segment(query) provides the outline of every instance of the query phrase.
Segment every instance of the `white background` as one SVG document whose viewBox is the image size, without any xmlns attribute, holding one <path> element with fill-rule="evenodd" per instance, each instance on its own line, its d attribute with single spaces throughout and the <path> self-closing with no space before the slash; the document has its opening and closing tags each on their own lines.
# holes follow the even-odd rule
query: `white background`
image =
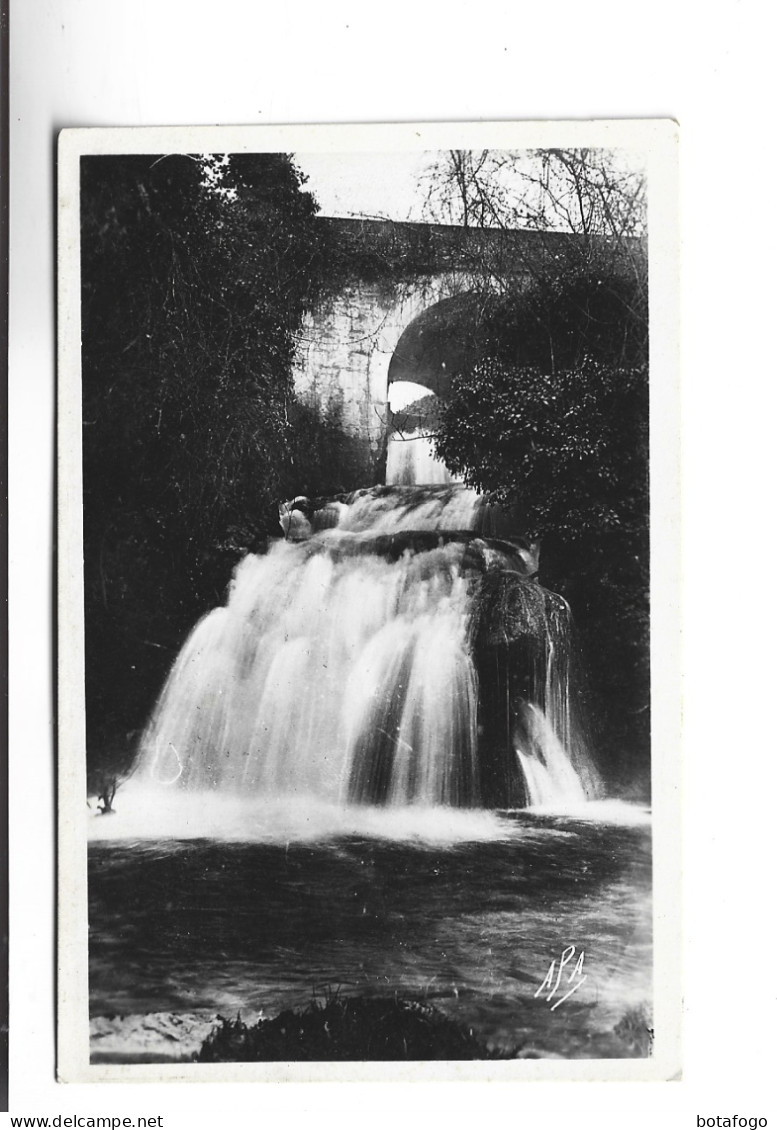
<svg viewBox="0 0 777 1130">
<path fill-rule="evenodd" d="M 771 126 L 765 110 L 773 101 L 773 65 L 764 3 L 728 1 L 695 6 L 660 0 L 642 8 L 617 2 L 568 0 L 532 5 L 484 0 L 475 5 L 330 3 L 313 5 L 191 0 L 15 0 L 12 6 L 12 164 L 11 521 L 12 1113 L 165 1115 L 164 1128 L 307 1123 L 380 1127 L 437 1120 L 455 1128 L 494 1122 L 545 1127 L 694 1127 L 697 1114 L 777 1117 L 774 1090 L 775 977 L 774 880 L 774 640 L 772 525 L 774 231 Z M 681 124 L 683 193 L 684 617 L 686 667 L 684 764 L 685 850 L 676 867 L 686 906 L 684 1082 L 671 1084 L 379 1085 L 58 1085 L 54 1083 L 54 780 L 52 662 L 53 393 L 54 387 L 54 136 L 62 126 L 451 120 L 671 116 Z"/>
</svg>

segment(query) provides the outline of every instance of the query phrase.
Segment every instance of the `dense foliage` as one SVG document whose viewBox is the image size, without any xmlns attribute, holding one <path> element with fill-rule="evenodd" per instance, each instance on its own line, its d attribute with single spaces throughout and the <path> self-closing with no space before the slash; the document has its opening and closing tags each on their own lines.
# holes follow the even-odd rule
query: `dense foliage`
<svg viewBox="0 0 777 1130">
<path fill-rule="evenodd" d="M 595 699 L 592 717 L 599 722 L 599 739 L 626 777 L 634 775 L 629 756 L 639 761 L 648 739 L 649 554 L 648 387 L 646 367 L 621 368 L 588 360 L 576 368 L 551 374 L 539 368 L 511 366 L 492 359 L 483 361 L 457 377 L 438 432 L 437 447 L 449 466 L 469 483 L 511 508 L 521 529 L 542 543 L 541 577 L 545 585 L 560 592 L 570 601 L 580 630 Z"/>
<path fill-rule="evenodd" d="M 614 366 L 640 366 L 646 363 L 648 351 L 648 310 L 646 280 L 642 272 L 611 263 L 607 254 L 595 243 L 587 248 L 571 239 L 560 253 L 554 250 L 553 256 L 536 256 L 528 283 L 512 282 L 501 296 L 485 305 L 480 335 L 487 355 L 498 357 L 508 364 L 535 365 L 550 373 L 578 366 L 588 359 Z"/>
<path fill-rule="evenodd" d="M 277 498 L 295 491 L 294 451 L 310 447 L 294 438 L 292 362 L 301 315 L 320 287 L 327 247 L 315 220 L 316 206 L 290 159 L 281 153 L 223 158 L 179 155 L 83 158 L 82 165 L 82 354 L 87 737 L 91 785 L 96 789 L 130 762 L 135 733 L 144 721 L 166 671 L 194 618 L 220 600 L 235 561 L 258 537 L 277 532 Z"/>
<path fill-rule="evenodd" d="M 550 374 L 537 367 L 509 366 L 495 359 L 485 359 L 454 379 L 452 394 L 444 408 L 436 445 L 451 469 L 517 511 L 528 534 L 544 538 L 552 534 L 572 544 L 594 531 L 604 534 L 616 532 L 637 552 L 644 541 L 648 512 L 647 451 L 648 435 L 646 367 L 619 368 L 586 359 L 579 367 Z"/>
<path fill-rule="evenodd" d="M 557 272 L 551 269 L 490 303 L 480 328 L 480 359 L 457 374 L 438 429 L 437 450 L 450 468 L 473 486 L 512 508 L 524 533 L 542 542 L 541 580 L 570 600 L 580 633 L 585 663 L 590 675 L 591 717 L 610 778 L 645 782 L 649 739 L 649 416 L 646 288 L 633 271 L 609 268 L 595 255 Z"/>
</svg>

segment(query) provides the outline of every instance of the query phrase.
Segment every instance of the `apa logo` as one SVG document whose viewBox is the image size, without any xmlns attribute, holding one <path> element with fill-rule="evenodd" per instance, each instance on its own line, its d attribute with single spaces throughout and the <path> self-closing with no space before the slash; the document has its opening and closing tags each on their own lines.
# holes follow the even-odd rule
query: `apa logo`
<svg viewBox="0 0 777 1130">
<path fill-rule="evenodd" d="M 546 1003 L 550 1003 L 561 987 L 562 990 L 571 984 L 564 994 L 551 1005 L 552 1012 L 563 1003 L 587 980 L 587 975 L 583 972 L 585 957 L 585 951 L 581 949 L 572 970 L 568 974 L 563 985 L 560 985 L 567 966 L 573 961 L 577 950 L 573 944 L 563 950 L 557 966 L 556 958 L 552 960 L 547 973 L 542 983 L 534 994 L 535 999 L 547 991 Z"/>
</svg>

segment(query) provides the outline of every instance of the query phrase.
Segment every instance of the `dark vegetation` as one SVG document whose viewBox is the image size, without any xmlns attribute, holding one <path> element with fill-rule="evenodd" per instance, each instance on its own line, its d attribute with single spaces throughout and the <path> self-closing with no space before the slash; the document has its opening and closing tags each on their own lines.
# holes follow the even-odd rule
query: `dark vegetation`
<svg viewBox="0 0 777 1130">
<path fill-rule="evenodd" d="M 487 1060 L 516 1058 L 518 1050 L 495 1049 L 481 1042 L 471 1030 L 453 1021 L 423 1000 L 396 997 L 342 997 L 335 994 L 322 1001 L 314 1001 L 304 1009 L 284 1011 L 274 1018 L 260 1020 L 254 1025 L 246 1025 L 239 1017 L 234 1020 L 222 1019 L 208 1036 L 196 1058 L 197 1062 L 268 1062 L 283 1061 L 306 1062 L 360 1061 Z"/>
<path fill-rule="evenodd" d="M 321 409 L 295 401 L 289 411 L 293 439 L 291 471 L 287 497 L 298 494 L 312 497 L 330 498 L 350 492 L 370 484 L 364 480 L 369 479 L 371 468 L 365 468 L 363 449 L 360 441 L 343 427 L 341 407 L 336 401 Z"/>
<path fill-rule="evenodd" d="M 106 799 L 131 764 L 136 740 L 174 656 L 195 619 L 222 599 L 233 566 L 246 550 L 278 531 L 277 499 L 294 494 L 312 476 L 312 465 L 325 466 L 333 487 L 355 486 L 336 414 L 317 420 L 294 400 L 292 370 L 296 336 L 304 310 L 320 296 L 330 249 L 326 230 L 315 223 L 316 206 L 290 159 L 282 153 L 224 159 L 181 155 L 83 158 L 82 165 L 82 342 L 87 751 L 90 791 Z"/>
<path fill-rule="evenodd" d="M 261 1019 L 251 1026 L 240 1019 L 220 1018 L 193 1059 L 198 1063 L 267 1062 L 306 1062 L 515 1060 L 521 1058 L 543 1058 L 546 1053 L 535 1045 L 495 1046 L 486 1043 L 470 1028 L 454 1020 L 421 998 L 394 995 L 382 997 L 345 996 L 335 990 L 301 1008 L 285 1010 L 273 1018 Z M 642 1058 L 651 1055 L 653 1032 L 648 1012 L 642 1005 L 625 1012 L 612 1031 L 596 1034 L 597 1055 L 616 1058 Z"/>
<path fill-rule="evenodd" d="M 587 673 L 588 714 L 609 781 L 623 787 L 647 779 L 649 740 L 649 582 L 648 365 L 629 357 L 630 365 L 599 350 L 566 360 L 566 366 L 554 371 L 538 350 L 527 364 L 511 359 L 509 347 L 500 342 L 499 348 L 456 377 L 437 432 L 437 448 L 451 469 L 510 510 L 519 529 L 542 546 L 540 579 L 545 586 L 564 595 L 574 611 Z"/>
</svg>

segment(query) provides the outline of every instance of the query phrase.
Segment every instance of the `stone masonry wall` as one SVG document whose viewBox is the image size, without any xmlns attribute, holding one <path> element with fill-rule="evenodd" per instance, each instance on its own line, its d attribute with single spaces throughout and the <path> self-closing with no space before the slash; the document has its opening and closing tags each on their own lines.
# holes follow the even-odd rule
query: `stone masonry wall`
<svg viewBox="0 0 777 1130">
<path fill-rule="evenodd" d="M 295 366 L 295 388 L 300 399 L 323 412 L 335 404 L 341 408 L 343 427 L 363 443 L 365 461 L 374 468 L 384 452 L 388 423 L 388 370 L 393 353 L 402 334 L 411 321 L 428 306 L 459 292 L 468 284 L 460 274 L 421 278 L 400 284 L 392 290 L 379 283 L 354 283 L 305 318 Z"/>
</svg>

